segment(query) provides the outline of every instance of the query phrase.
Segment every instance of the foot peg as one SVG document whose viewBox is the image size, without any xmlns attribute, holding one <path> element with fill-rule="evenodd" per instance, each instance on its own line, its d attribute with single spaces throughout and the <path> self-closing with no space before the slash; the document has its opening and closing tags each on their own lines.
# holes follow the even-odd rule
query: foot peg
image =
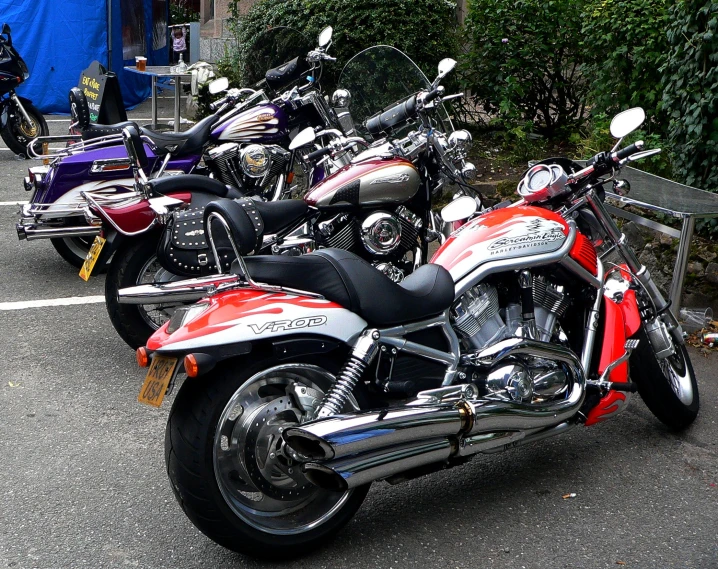
<svg viewBox="0 0 718 569">
<path fill-rule="evenodd" d="M 633 350 L 638 347 L 640 339 L 627 339 L 624 345 L 625 351 L 623 355 L 609 364 L 602 373 L 598 380 L 587 380 L 587 386 L 597 388 L 603 390 L 609 390 L 629 392 L 633 392 L 637 391 L 637 385 L 632 382 L 611 382 L 607 380 L 613 370 L 619 365 L 628 360 Z"/>
</svg>

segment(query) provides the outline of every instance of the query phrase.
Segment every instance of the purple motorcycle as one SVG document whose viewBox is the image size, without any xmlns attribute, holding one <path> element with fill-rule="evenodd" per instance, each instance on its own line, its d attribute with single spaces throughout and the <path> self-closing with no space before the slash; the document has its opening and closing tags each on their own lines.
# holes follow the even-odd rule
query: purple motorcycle
<svg viewBox="0 0 718 569">
<path fill-rule="evenodd" d="M 30 202 L 23 207 L 16 228 L 20 240 L 49 238 L 60 255 L 75 267 L 81 267 L 94 239 L 102 229 L 88 221 L 84 214 L 89 198 L 96 204 L 111 206 L 136 196 L 132 166 L 122 139 L 122 129 L 131 125 L 139 131 L 147 158 L 144 168 L 150 179 L 191 173 L 208 175 L 225 185 L 224 197 L 258 196 L 267 201 L 281 199 L 289 194 L 295 153 L 286 149 L 295 133 L 308 126 L 342 130 L 340 118 L 319 92 L 315 78 L 323 60 L 334 60 L 325 53 L 331 41 L 331 27 L 320 36 L 319 48 L 310 51 L 306 58 L 297 57 L 266 72 L 262 89 L 231 89 L 211 107 L 215 112 L 184 133 L 153 132 L 128 121 L 112 125 L 98 125 L 89 123 L 89 110 L 83 93 L 78 88 L 70 91 L 70 101 L 74 120 L 72 128 L 81 130 L 81 135 L 41 138 L 28 150 L 49 164 L 30 168 L 24 183 L 25 190 L 33 192 Z M 43 142 L 69 142 L 67 147 L 51 155 L 39 155 L 34 152 Z M 227 79 L 218 79 L 210 85 L 210 93 L 218 93 L 227 89 Z M 271 100 L 267 93 L 276 94 Z"/>
</svg>

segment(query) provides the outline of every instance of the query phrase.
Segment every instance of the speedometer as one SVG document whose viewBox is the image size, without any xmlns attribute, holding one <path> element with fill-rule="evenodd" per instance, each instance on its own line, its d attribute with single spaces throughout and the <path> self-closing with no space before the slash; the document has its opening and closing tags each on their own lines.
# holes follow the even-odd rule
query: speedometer
<svg viewBox="0 0 718 569">
<path fill-rule="evenodd" d="M 568 177 L 562 167 L 557 164 L 538 164 L 530 168 L 518 186 L 517 191 L 522 198 L 527 202 L 531 203 L 545 201 L 551 198 L 570 191 L 570 189 L 567 185 Z"/>
</svg>

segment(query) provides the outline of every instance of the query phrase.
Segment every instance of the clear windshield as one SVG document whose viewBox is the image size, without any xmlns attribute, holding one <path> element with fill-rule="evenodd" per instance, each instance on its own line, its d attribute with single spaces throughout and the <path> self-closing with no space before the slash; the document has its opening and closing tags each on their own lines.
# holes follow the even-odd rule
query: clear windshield
<svg viewBox="0 0 718 569">
<path fill-rule="evenodd" d="M 382 111 L 391 107 L 419 91 L 430 89 L 431 83 L 421 70 L 406 54 L 391 46 L 379 45 L 367 49 L 354 56 L 345 66 L 341 73 L 337 88 L 348 90 L 351 94 L 350 111 L 358 132 L 363 135 L 367 135 L 363 125 L 367 119 Z M 445 109 L 441 105 L 437 116 L 442 124 L 438 127 L 448 133 L 453 130 Z M 396 130 L 395 135 L 401 136 L 409 130 L 410 126 Z"/>
</svg>

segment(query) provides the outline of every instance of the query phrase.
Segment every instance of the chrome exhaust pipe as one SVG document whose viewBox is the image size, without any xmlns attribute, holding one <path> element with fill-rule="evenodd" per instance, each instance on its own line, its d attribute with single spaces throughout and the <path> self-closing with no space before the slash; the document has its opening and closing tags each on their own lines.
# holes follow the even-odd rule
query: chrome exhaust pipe
<svg viewBox="0 0 718 569">
<path fill-rule="evenodd" d="M 21 224 L 16 224 L 16 229 L 20 240 L 30 240 L 54 238 L 79 237 L 95 236 L 100 234 L 101 227 L 81 226 L 54 228 L 38 228 L 34 226 L 25 226 Z"/>
<path fill-rule="evenodd" d="M 360 412 L 313 421 L 301 426 L 287 429 L 284 434 L 285 443 L 312 467 L 306 467 L 316 473 L 309 476 L 319 482 L 337 479 L 328 473 L 327 469 L 337 473 L 350 488 L 355 484 L 349 480 L 366 481 L 378 472 L 384 477 L 400 473 L 405 467 L 401 459 L 389 460 L 394 450 L 409 445 L 413 449 L 433 440 L 458 441 L 455 454 L 464 455 L 503 445 L 525 437 L 527 431 L 534 432 L 552 427 L 569 420 L 578 412 L 585 395 L 585 376 L 580 361 L 569 349 L 526 339 L 509 339 L 477 354 L 472 360 L 477 366 L 489 369 L 510 357 L 527 355 L 558 360 L 568 367 L 571 384 L 566 397 L 562 401 L 534 404 L 485 398 L 465 399 L 433 405 L 421 405 L 416 401 L 395 409 Z M 359 469 L 355 475 L 353 468 Z"/>
<path fill-rule="evenodd" d="M 238 283 L 240 278 L 235 275 L 212 275 L 210 276 L 151 285 L 142 285 L 118 289 L 118 303 L 135 305 L 152 304 L 159 304 L 173 302 L 179 302 L 186 303 L 195 302 L 215 292 L 221 285 Z"/>
<path fill-rule="evenodd" d="M 444 438 L 397 446 L 387 450 L 377 451 L 324 464 L 311 462 L 303 465 L 303 472 L 308 481 L 321 488 L 338 491 L 343 491 L 363 485 L 376 480 L 386 478 L 400 472 L 448 460 L 453 451 L 452 444 L 448 439 Z"/>
</svg>

